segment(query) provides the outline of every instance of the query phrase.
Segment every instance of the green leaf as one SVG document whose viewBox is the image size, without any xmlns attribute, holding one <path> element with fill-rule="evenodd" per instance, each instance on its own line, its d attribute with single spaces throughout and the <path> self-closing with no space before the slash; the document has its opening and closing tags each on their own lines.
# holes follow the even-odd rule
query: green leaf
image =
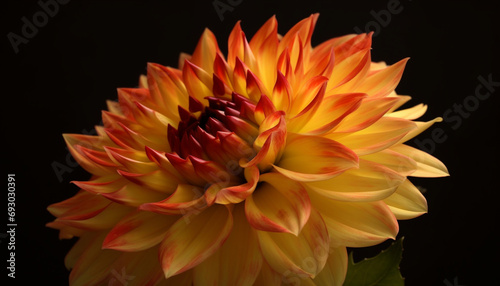
<svg viewBox="0 0 500 286">
<path fill-rule="evenodd" d="M 343 285 L 346 286 L 397 286 L 404 285 L 404 279 L 401 275 L 399 269 L 399 264 L 401 260 L 403 247 L 402 246 L 403 238 L 400 239 L 394 242 L 390 247 L 374 257 L 355 263 L 354 263 L 352 251 L 349 256 L 348 268 L 345 281 Z"/>
</svg>

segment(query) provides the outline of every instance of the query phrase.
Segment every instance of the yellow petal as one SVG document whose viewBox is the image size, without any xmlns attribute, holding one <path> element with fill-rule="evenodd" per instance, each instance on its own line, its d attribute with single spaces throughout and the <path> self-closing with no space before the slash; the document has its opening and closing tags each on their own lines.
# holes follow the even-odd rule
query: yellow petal
<svg viewBox="0 0 500 286">
<path fill-rule="evenodd" d="M 339 247 L 331 247 L 328 255 L 328 259 L 326 264 L 323 270 L 313 279 L 314 283 L 318 286 L 342 286 L 344 282 L 347 270 L 348 261 L 348 257 L 346 249 L 343 245 Z"/>
<path fill-rule="evenodd" d="M 323 268 L 326 262 L 327 258 L 326 252 L 328 251 L 330 238 L 324 222 L 319 212 L 313 210 L 308 222 L 298 236 L 287 233 L 275 233 L 262 231 L 258 231 L 258 236 L 261 249 L 266 260 L 272 268 L 283 276 L 286 276 L 294 273 L 311 277 L 317 275 Z"/>
<path fill-rule="evenodd" d="M 387 114 L 387 116 L 403 118 L 407 119 L 412 120 L 416 119 L 420 117 L 425 113 L 427 109 L 427 105 L 421 104 L 420 104 L 413 107 L 402 110 L 397 111 Z"/>
<path fill-rule="evenodd" d="M 448 176 L 449 173 L 446 167 L 441 161 L 429 154 L 415 148 L 403 144 L 399 144 L 390 148 L 393 150 L 411 158 L 416 161 L 417 165 L 417 170 L 410 176 L 419 177 L 441 177 Z"/>
<path fill-rule="evenodd" d="M 99 232 L 95 233 L 86 233 L 91 238 L 80 241 L 83 242 L 88 242 L 84 250 L 73 267 L 73 269 L 69 277 L 69 285 L 96 285 L 104 280 L 110 273 L 110 266 L 118 259 L 121 254 L 120 252 L 112 250 L 102 250 L 101 248 L 102 242 L 105 236 L 105 232 Z"/>
<path fill-rule="evenodd" d="M 174 69 L 157 64 L 152 63 L 148 63 L 147 72 L 147 80 L 148 88 L 152 97 L 163 114 L 174 121 L 178 121 L 179 117 L 177 107 L 180 106 L 184 108 L 188 108 L 188 94 L 185 86 L 180 77 L 175 74 Z"/>
<path fill-rule="evenodd" d="M 188 218 L 183 217 L 176 222 L 167 232 L 164 239 L 160 245 L 160 261 L 166 278 L 183 272 L 196 266 L 218 250 L 230 234 L 233 223 L 231 211 L 226 206 L 214 205 L 213 206 L 196 215 L 191 216 Z"/>
<path fill-rule="evenodd" d="M 395 215 L 398 220 L 411 219 L 419 216 L 427 212 L 427 202 L 425 198 L 419 190 L 408 180 L 405 180 L 398 188 L 394 194 L 384 200 L 384 201 Z"/>
<path fill-rule="evenodd" d="M 256 280 L 254 285 L 278 286 L 282 285 L 282 276 L 281 274 L 273 270 L 269 265 L 264 259 L 261 270 Z"/>
<path fill-rule="evenodd" d="M 237 205 L 233 211 L 234 223 L 233 230 L 224 244 L 218 251 L 203 262 L 194 268 L 194 285 L 217 285 L 224 286 L 243 285 L 253 285 L 262 268 L 263 258 L 259 246 L 256 232 L 247 222 L 242 205 Z"/>
<path fill-rule="evenodd" d="M 416 124 L 409 120 L 397 118 L 383 117 L 375 123 L 368 127 L 357 132 L 346 134 L 348 135 L 333 133 L 326 136 L 346 146 L 359 155 L 365 155 L 377 152 L 387 148 L 395 144 L 409 132 L 416 128 Z"/>
<path fill-rule="evenodd" d="M 336 246 L 359 247 L 371 246 L 382 242 L 389 238 L 395 238 L 398 232 L 399 228 L 396 218 L 387 205 L 383 201 L 367 202 L 344 202 L 328 199 L 313 192 L 310 192 L 310 198 L 314 208 L 320 212 L 328 228 L 332 243 Z"/>
<path fill-rule="evenodd" d="M 349 170 L 338 176 L 328 180 L 312 182 L 305 182 L 304 184 L 308 190 L 328 198 L 340 201 L 350 201 L 359 202 L 380 200 L 392 195 L 405 178 L 394 171 L 382 165 L 372 162 L 366 160 L 360 159 L 359 168 Z"/>
<path fill-rule="evenodd" d="M 261 183 L 256 191 L 245 200 L 245 210 L 248 221 L 254 228 L 265 231 L 286 232 L 298 235 L 308 220 L 311 212 L 310 202 L 306 190 L 299 183 L 287 178 L 279 173 L 265 173 L 260 176 Z"/>
<path fill-rule="evenodd" d="M 417 168 L 417 164 L 414 160 L 409 157 L 402 154 L 394 151 L 390 149 L 386 149 L 381 151 L 367 155 L 361 156 L 363 159 L 378 163 L 383 165 L 389 168 L 403 176 L 408 176 L 414 172 Z"/>
<path fill-rule="evenodd" d="M 207 107 L 208 103 L 206 97 L 214 96 L 213 95 L 212 91 L 213 87 L 213 81 L 212 76 L 205 71 L 203 69 L 188 61 L 186 61 L 183 70 L 183 81 L 185 85 L 189 95 L 196 99 Z"/>
<path fill-rule="evenodd" d="M 301 181 L 310 181 L 325 180 L 333 177 L 347 170 L 358 166 L 358 159 L 355 153 L 341 144 L 332 140 L 326 138 L 314 136 L 307 136 L 298 135 L 294 136 L 290 136 L 280 161 L 274 165 L 275 169 L 282 174 L 294 180 Z"/>
<path fill-rule="evenodd" d="M 426 130 L 430 127 L 436 122 L 442 122 L 442 117 L 438 117 L 434 119 L 426 122 L 414 121 L 413 121 L 417 126 L 418 127 L 414 129 L 407 133 L 399 142 L 399 143 L 403 143 L 408 141 L 412 139 Z"/>
<path fill-rule="evenodd" d="M 107 235 L 103 243 L 103 249 L 113 249 L 121 251 L 138 251 L 147 249 L 160 243 L 168 229 L 180 216 L 166 215 L 161 215 L 149 212 L 141 211 L 136 211 L 131 213 L 118 222 L 118 223 Z"/>
</svg>

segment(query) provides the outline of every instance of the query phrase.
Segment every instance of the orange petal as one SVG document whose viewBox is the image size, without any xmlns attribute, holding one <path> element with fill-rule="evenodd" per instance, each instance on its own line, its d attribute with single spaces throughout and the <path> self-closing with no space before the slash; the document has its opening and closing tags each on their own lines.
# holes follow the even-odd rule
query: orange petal
<svg viewBox="0 0 500 286">
<path fill-rule="evenodd" d="M 321 76 L 315 76 L 307 81 L 294 95 L 288 116 L 291 118 L 302 114 L 306 112 L 315 106 L 322 101 L 325 93 L 325 88 L 328 78 Z"/>
<path fill-rule="evenodd" d="M 289 131 L 303 134 L 318 135 L 329 131 L 336 126 L 341 123 L 343 119 L 354 111 L 360 106 L 362 101 L 366 96 L 365 94 L 355 93 L 348 94 L 338 94 L 325 97 L 310 119 L 306 121 L 304 125 L 298 130 L 293 131 L 291 126 Z M 290 125 L 292 124 L 292 120 L 290 120 Z"/>
<path fill-rule="evenodd" d="M 89 157 L 90 152 L 85 153 L 84 150 L 91 150 L 89 149 L 85 149 L 80 145 L 73 145 L 77 142 L 72 139 L 75 137 L 69 134 L 63 134 L 64 138 L 66 142 L 68 149 L 73 157 L 78 163 L 78 164 L 88 172 L 97 175 L 104 175 L 109 174 L 115 172 L 116 168 L 108 163 L 101 160 L 95 160 L 95 157 Z"/>
<path fill-rule="evenodd" d="M 278 111 L 283 111 L 286 113 L 288 113 L 292 98 L 293 94 L 292 88 L 290 84 L 286 79 L 284 75 L 279 71 L 278 72 L 277 79 L 275 84 L 271 98 L 270 98 L 273 104 Z"/>
<path fill-rule="evenodd" d="M 165 153 L 165 155 L 173 167 L 190 183 L 199 186 L 203 186 L 207 183 L 203 179 L 198 176 L 191 161 L 188 159 L 184 159 L 180 157 L 174 153 Z"/>
<path fill-rule="evenodd" d="M 287 139 L 289 139 L 280 160 L 277 164 L 273 165 L 276 170 L 287 177 L 299 181 L 312 181 L 325 180 L 333 177 L 347 170 L 358 166 L 358 158 L 355 153 L 346 147 L 339 143 L 329 139 L 321 137 L 297 135 Z"/>
<path fill-rule="evenodd" d="M 189 95 L 196 99 L 205 105 L 208 105 L 208 102 L 206 98 L 213 95 L 212 91 L 213 87 L 213 81 L 212 76 L 201 68 L 190 62 L 186 60 L 183 70 L 183 81 L 186 86 Z"/>
<path fill-rule="evenodd" d="M 206 204 L 203 195 L 202 188 L 194 186 L 185 184 L 179 184 L 175 192 L 170 196 L 162 201 L 145 203 L 140 206 L 140 210 L 150 211 L 165 215 L 182 214 L 196 214 L 200 212 L 205 208 Z"/>
<path fill-rule="evenodd" d="M 355 132 L 364 129 L 368 127 L 377 121 L 389 111 L 397 102 L 399 98 L 388 97 L 390 98 L 364 98 L 360 106 L 350 114 L 347 115 L 342 122 L 334 129 L 335 133 L 346 133 Z"/>
<path fill-rule="evenodd" d="M 227 60 L 230 67 L 235 67 L 237 57 L 238 59 L 244 59 L 244 45 L 243 40 L 245 36 L 241 28 L 240 20 L 238 21 L 233 28 L 230 34 L 228 41 L 228 53 Z"/>
<path fill-rule="evenodd" d="M 298 236 L 288 233 L 277 233 L 262 231 L 257 231 L 260 245 L 263 254 L 266 260 L 272 268 L 283 276 L 286 276 L 294 273 L 310 277 L 317 275 L 323 268 L 327 259 L 327 255 L 325 255 L 329 248 L 330 238 L 325 224 L 318 211 L 313 210 L 309 220 Z"/>
<path fill-rule="evenodd" d="M 291 28 L 282 38 L 279 45 L 278 52 L 280 54 L 288 47 L 297 35 L 301 40 L 304 46 L 311 50 L 311 42 L 312 34 L 318 18 L 320 14 L 316 13 L 311 15 L 311 16 L 302 20 Z"/>
<path fill-rule="evenodd" d="M 395 193 L 388 197 L 384 201 L 395 215 L 398 220 L 411 219 L 419 216 L 427 212 L 427 202 L 425 198 L 422 194 L 409 180 L 405 180 L 398 188 Z"/>
<path fill-rule="evenodd" d="M 398 187 L 406 178 L 400 175 L 396 172 L 382 165 L 372 162 L 360 159 L 358 169 L 351 169 L 336 177 L 325 181 L 309 182 L 304 183 L 307 189 L 325 197 L 341 201 L 352 201 L 356 202 L 381 200 L 388 197 L 393 194 Z"/>
<path fill-rule="evenodd" d="M 252 38 L 249 45 L 254 54 L 259 65 L 258 74 L 267 90 L 271 90 L 276 80 L 276 73 L 277 51 L 279 42 L 277 34 L 277 22 L 275 16 L 273 16 L 262 26 Z"/>
<path fill-rule="evenodd" d="M 160 246 L 160 261 L 166 278 L 173 276 L 195 267 L 217 251 L 228 237 L 231 231 L 233 224 L 233 219 L 230 209 L 224 206 L 214 205 L 199 214 L 191 216 L 188 221 L 184 218 L 179 219 L 167 232 Z"/>
<path fill-rule="evenodd" d="M 177 108 L 179 105 L 186 109 L 188 106 L 188 96 L 186 88 L 180 77 L 175 74 L 174 69 L 157 64 L 152 63 L 148 63 L 147 71 L 147 78 L 148 88 L 153 99 L 163 114 L 174 121 L 178 121 L 179 119 Z"/>
<path fill-rule="evenodd" d="M 206 73 L 211 74 L 213 73 L 213 69 L 214 61 L 216 55 L 219 51 L 217 41 L 214 35 L 207 27 L 204 31 L 190 60 L 194 65 L 198 66 L 206 72 Z"/>
<path fill-rule="evenodd" d="M 244 169 L 244 175 L 247 182 L 243 184 L 236 186 L 231 187 L 223 188 L 219 190 L 210 188 L 205 192 L 205 198 L 209 204 L 215 203 L 222 204 L 236 204 L 241 202 L 254 192 L 255 189 L 259 180 L 259 170 L 256 166 L 252 166 Z M 212 192 L 211 190 L 217 190 L 216 192 Z"/>
<path fill-rule="evenodd" d="M 253 159 L 249 162 L 244 159 L 240 159 L 240 167 L 246 168 L 255 165 L 257 165 L 261 171 L 266 171 L 270 169 L 272 165 L 281 157 L 286 141 L 286 134 L 287 134 L 284 116 L 282 112 L 277 112 L 266 118 L 261 126 L 260 126 L 263 132 L 258 136 L 254 142 L 254 148 L 259 151 Z"/>
<path fill-rule="evenodd" d="M 96 211 L 67 214 L 56 219 L 55 222 L 59 222 L 63 223 L 68 226 L 80 229 L 89 231 L 93 231 L 107 229 L 113 226 L 125 215 L 131 211 L 131 208 L 126 206 L 110 202 L 109 205 L 103 208 Z"/>
<path fill-rule="evenodd" d="M 402 76 L 406 63 L 409 58 L 406 58 L 393 65 L 381 70 L 376 71 L 369 75 L 363 83 L 363 84 L 356 89 L 357 92 L 362 92 L 367 94 L 371 97 L 377 98 L 386 96 L 394 90 L 398 84 Z"/>
<path fill-rule="evenodd" d="M 306 191 L 301 184 L 289 179 L 278 173 L 268 173 L 260 175 L 260 180 L 261 184 L 255 192 L 245 200 L 245 210 L 248 221 L 254 228 L 265 231 L 282 232 L 286 232 L 291 233 L 297 236 L 307 222 L 311 211 L 310 202 Z"/>
<path fill-rule="evenodd" d="M 156 245 L 161 242 L 168 229 L 180 216 L 164 215 L 159 215 L 154 213 L 141 211 L 136 211 L 131 213 L 119 221 L 117 225 L 110 231 L 104 240 L 103 244 L 103 249 L 112 249 L 121 251 L 132 252 L 144 250 Z"/>
<path fill-rule="evenodd" d="M 363 91 L 359 91 L 357 87 L 363 83 L 368 72 L 370 61 L 371 60 L 370 47 L 357 52 L 341 61 L 336 63 L 330 75 L 328 75 L 329 79 L 327 90 L 328 94 L 335 93 L 342 93 L 357 92 L 364 93 Z"/>
</svg>

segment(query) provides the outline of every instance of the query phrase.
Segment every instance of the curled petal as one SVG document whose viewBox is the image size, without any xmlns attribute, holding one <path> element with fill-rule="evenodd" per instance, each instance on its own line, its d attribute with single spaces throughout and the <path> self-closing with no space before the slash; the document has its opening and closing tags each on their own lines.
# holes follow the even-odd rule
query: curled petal
<svg viewBox="0 0 500 286">
<path fill-rule="evenodd" d="M 296 135 L 289 139 L 279 162 L 273 165 L 278 172 L 294 180 L 301 181 L 312 181 L 325 180 L 333 177 L 347 170 L 358 166 L 358 158 L 356 154 L 346 147 L 339 143 L 323 137 Z"/>
<path fill-rule="evenodd" d="M 288 233 L 278 233 L 262 231 L 258 231 L 258 237 L 263 255 L 271 267 L 283 277 L 292 274 L 297 274 L 313 278 L 322 270 L 328 257 L 328 253 L 330 238 L 325 224 L 319 212 L 312 210 L 308 223 L 304 227 L 298 236 Z"/>
<path fill-rule="evenodd" d="M 196 172 L 192 163 L 190 159 L 184 159 L 180 157 L 174 153 L 165 153 L 165 155 L 173 167 L 190 183 L 194 185 L 201 186 L 205 185 L 206 181 L 199 177 Z"/>
<path fill-rule="evenodd" d="M 143 204 L 140 207 L 141 210 L 150 211 L 165 215 L 182 214 L 184 215 L 189 214 L 198 213 L 204 209 L 206 205 L 201 188 L 195 186 L 184 184 L 178 184 L 176 191 L 172 195 L 165 199 L 161 201 L 157 202 L 151 202 Z"/>
<path fill-rule="evenodd" d="M 275 163 L 280 158 L 286 143 L 287 132 L 285 122 L 284 115 L 280 112 L 275 112 L 274 114 L 266 118 L 261 126 L 260 126 L 263 132 L 258 136 L 254 142 L 254 148 L 259 150 L 255 157 L 251 161 L 247 162 L 244 159 L 240 160 L 240 165 L 245 168 L 255 165 L 257 165 L 262 172 L 270 169 L 273 163 Z"/>
<path fill-rule="evenodd" d="M 246 199 L 245 204 L 245 210 L 247 218 L 250 223 L 254 228 L 265 231 L 282 232 L 292 233 L 297 236 L 309 219 L 311 207 L 308 195 L 303 186 L 299 183 L 289 179 L 278 173 L 267 173 L 260 176 L 261 185 L 251 196 Z"/>
<path fill-rule="evenodd" d="M 205 197 L 209 205 L 215 202 L 215 203 L 222 204 L 236 204 L 241 202 L 254 192 L 255 189 L 259 180 L 259 171 L 256 166 L 252 166 L 244 169 L 244 175 L 247 182 L 243 184 L 236 186 L 228 187 L 219 189 L 215 188 L 209 188 L 205 193 Z"/>
<path fill-rule="evenodd" d="M 159 257 L 166 278 L 173 276 L 195 267 L 217 251 L 228 237 L 231 231 L 233 224 L 233 218 L 230 209 L 224 206 L 215 205 L 198 214 L 187 217 L 185 216 L 172 225 L 165 235 L 164 239 L 161 243 Z"/>
</svg>

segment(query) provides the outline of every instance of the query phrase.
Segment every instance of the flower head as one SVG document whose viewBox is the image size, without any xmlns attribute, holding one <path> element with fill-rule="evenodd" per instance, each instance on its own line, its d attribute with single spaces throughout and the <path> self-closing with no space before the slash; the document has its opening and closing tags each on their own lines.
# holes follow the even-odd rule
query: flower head
<svg viewBox="0 0 500 286">
<path fill-rule="evenodd" d="M 436 158 L 402 143 L 419 134 L 440 118 L 426 122 L 412 121 L 426 112 L 425 105 L 394 111 L 411 98 L 394 92 L 408 59 L 389 65 L 371 62 L 371 34 L 349 35 L 328 40 L 312 48 L 311 38 L 318 14 L 300 21 L 283 36 L 278 35 L 275 16 L 268 20 L 248 42 L 238 22 L 229 36 L 227 57 L 221 53 L 214 35 L 207 28 L 192 55 L 181 55 L 179 69 L 150 63 L 137 88 L 118 89 L 118 102 L 108 101 L 108 110 L 102 113 L 104 126 L 96 126 L 97 136 L 64 134 L 69 150 L 80 165 L 92 175 L 91 180 L 74 182 L 81 190 L 72 198 L 50 206 L 49 211 L 58 218 L 47 225 L 60 230 L 60 238 L 80 237 L 66 258 L 66 266 L 71 269 L 70 282 L 74 285 L 102 284 L 113 278 L 113 274 L 123 270 L 133 278 L 129 283 L 136 285 L 253 285 L 278 285 L 298 279 L 317 285 L 342 285 L 347 265 L 346 247 L 371 246 L 398 234 L 398 219 L 410 219 L 427 211 L 426 199 L 406 177 L 434 177 L 447 175 L 446 167 Z"/>
</svg>

